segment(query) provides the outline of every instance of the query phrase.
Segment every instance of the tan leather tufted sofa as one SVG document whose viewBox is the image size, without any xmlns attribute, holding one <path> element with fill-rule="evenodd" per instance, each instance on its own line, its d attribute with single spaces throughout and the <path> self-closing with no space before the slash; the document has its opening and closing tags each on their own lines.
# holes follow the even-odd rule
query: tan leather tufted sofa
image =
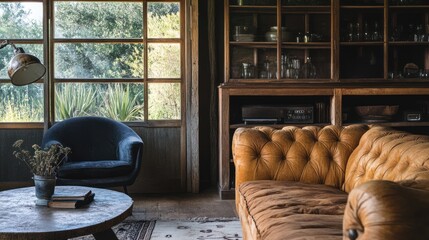
<svg viewBox="0 0 429 240">
<path fill-rule="evenodd" d="M 300 128 L 291 126 L 278 130 L 268 127 L 238 128 L 233 137 L 232 149 L 236 173 L 236 204 L 243 230 L 244 239 L 284 240 L 289 239 L 357 239 L 362 240 L 429 239 L 429 137 L 411 134 L 380 126 L 352 125 L 347 127 L 327 126 L 322 128 L 314 126 Z"/>
</svg>

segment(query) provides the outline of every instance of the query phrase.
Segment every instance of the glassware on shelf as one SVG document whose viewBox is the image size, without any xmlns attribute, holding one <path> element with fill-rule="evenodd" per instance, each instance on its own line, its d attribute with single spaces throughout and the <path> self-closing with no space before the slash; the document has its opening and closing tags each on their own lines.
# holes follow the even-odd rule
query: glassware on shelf
<svg viewBox="0 0 429 240">
<path fill-rule="evenodd" d="M 262 69 L 259 75 L 260 78 L 265 78 L 269 79 L 273 78 L 275 74 L 273 70 L 273 67 L 271 63 L 268 58 L 268 56 L 266 56 L 266 58 L 263 63 Z"/>
<path fill-rule="evenodd" d="M 296 42 L 298 43 L 303 41 L 303 37 L 301 32 L 298 32 L 297 36 L 296 37 Z"/>
<path fill-rule="evenodd" d="M 378 41 L 383 40 L 383 35 L 380 31 L 379 25 L 378 22 L 374 22 L 374 31 L 373 31 L 371 40 L 374 41 Z"/>
<path fill-rule="evenodd" d="M 288 67 L 288 56 L 282 54 L 281 57 L 281 78 L 289 78 Z"/>
<path fill-rule="evenodd" d="M 234 29 L 233 40 L 236 41 L 249 42 L 253 42 L 255 38 L 255 35 L 252 27 L 246 26 L 235 26 Z"/>
<path fill-rule="evenodd" d="M 250 78 L 254 78 L 254 66 L 250 63 L 248 63 L 244 62 L 243 64 L 242 62 L 241 74 L 241 78 L 246 78 L 244 79 Z"/>
<path fill-rule="evenodd" d="M 371 39 L 371 35 L 370 37 L 368 22 L 366 22 L 364 23 L 363 36 L 363 40 L 366 41 L 370 41 Z"/>
<path fill-rule="evenodd" d="M 426 34 L 423 29 L 423 26 L 422 25 L 418 25 L 416 28 L 414 35 L 414 41 L 417 42 L 421 42 L 426 41 Z"/>
<path fill-rule="evenodd" d="M 292 57 L 291 62 L 291 78 L 293 78 L 298 79 L 299 77 L 301 67 L 301 63 L 300 59 L 296 57 Z"/>
<path fill-rule="evenodd" d="M 354 27 L 353 23 L 349 23 L 348 27 L 347 38 L 346 40 L 350 42 L 354 41 L 355 35 L 354 31 Z"/>
<path fill-rule="evenodd" d="M 362 41 L 361 29 L 360 24 L 360 23 L 356 23 L 355 26 L 355 32 L 354 37 L 355 41 Z"/>
<path fill-rule="evenodd" d="M 312 37 L 310 33 L 311 32 L 306 32 L 305 36 L 304 34 L 304 39 L 303 39 L 305 43 L 311 42 L 312 41 Z"/>
<path fill-rule="evenodd" d="M 254 0 L 232 0 L 233 3 L 237 3 L 235 4 L 239 6 L 250 5 L 254 5 Z"/>
<path fill-rule="evenodd" d="M 315 65 L 311 62 L 311 57 L 307 57 L 305 62 L 302 67 L 302 78 L 307 79 L 309 79 L 316 78 L 317 74 Z"/>
</svg>

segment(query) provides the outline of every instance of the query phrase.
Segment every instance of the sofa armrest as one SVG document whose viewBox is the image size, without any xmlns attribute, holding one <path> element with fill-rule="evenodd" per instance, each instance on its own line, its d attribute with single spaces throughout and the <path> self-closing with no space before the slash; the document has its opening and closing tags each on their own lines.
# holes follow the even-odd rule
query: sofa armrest
<svg viewBox="0 0 429 240">
<path fill-rule="evenodd" d="M 398 183 L 387 181 L 370 181 L 357 187 L 350 192 L 344 215 L 343 224 L 343 239 L 373 240 L 384 239 L 429 239 L 429 191 L 423 189 L 419 189 L 407 187 Z"/>
</svg>

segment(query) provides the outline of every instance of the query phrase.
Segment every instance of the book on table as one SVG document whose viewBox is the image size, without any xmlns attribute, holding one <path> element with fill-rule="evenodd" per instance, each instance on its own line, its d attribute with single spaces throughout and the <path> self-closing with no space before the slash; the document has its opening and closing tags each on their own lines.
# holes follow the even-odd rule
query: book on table
<svg viewBox="0 0 429 240">
<path fill-rule="evenodd" d="M 49 207 L 56 208 L 78 208 L 87 205 L 93 201 L 94 200 L 95 192 L 94 194 L 91 190 L 79 193 L 67 192 L 61 192 L 54 194 L 48 204 Z"/>
</svg>

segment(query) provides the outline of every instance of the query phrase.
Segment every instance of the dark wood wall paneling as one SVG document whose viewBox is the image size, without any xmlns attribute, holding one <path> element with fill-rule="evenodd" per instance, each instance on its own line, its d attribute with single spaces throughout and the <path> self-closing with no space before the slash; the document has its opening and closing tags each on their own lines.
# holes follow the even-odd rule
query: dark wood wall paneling
<svg viewBox="0 0 429 240">
<path fill-rule="evenodd" d="M 14 149 L 12 145 L 15 141 L 19 139 L 23 139 L 25 144 L 30 150 L 33 143 L 41 143 L 42 138 L 43 134 L 43 129 L 0 129 L 0 183 L 9 182 L 27 182 L 31 179 L 31 175 L 27 167 L 19 160 L 14 157 L 13 154 Z"/>
</svg>

